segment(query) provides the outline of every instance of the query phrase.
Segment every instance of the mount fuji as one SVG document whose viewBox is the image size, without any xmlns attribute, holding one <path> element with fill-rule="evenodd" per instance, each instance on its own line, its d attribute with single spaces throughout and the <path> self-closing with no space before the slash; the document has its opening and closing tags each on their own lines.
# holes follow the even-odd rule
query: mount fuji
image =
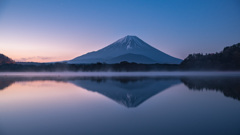
<svg viewBox="0 0 240 135">
<path fill-rule="evenodd" d="M 181 63 L 182 60 L 171 56 L 151 46 L 136 36 L 126 36 L 109 45 L 97 51 L 90 52 L 81 56 L 75 58 L 71 60 L 67 61 L 67 63 L 74 64 L 87 64 L 96 63 L 98 62 L 111 64 L 116 63 L 118 63 L 122 61 L 132 62 L 146 64 L 152 64 L 156 63 L 165 64 L 177 64 Z"/>
</svg>

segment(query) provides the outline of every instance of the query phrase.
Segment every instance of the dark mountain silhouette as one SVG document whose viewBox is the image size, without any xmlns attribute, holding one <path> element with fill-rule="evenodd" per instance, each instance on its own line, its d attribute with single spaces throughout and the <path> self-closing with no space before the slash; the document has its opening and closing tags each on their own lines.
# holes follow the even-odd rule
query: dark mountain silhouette
<svg viewBox="0 0 240 135">
<path fill-rule="evenodd" d="M 182 60 L 171 56 L 151 46 L 136 36 L 127 36 L 125 37 L 120 39 L 104 48 L 100 49 L 100 50 L 88 53 L 68 61 L 68 63 L 83 64 L 88 64 L 100 62 L 103 63 L 109 63 L 107 62 L 114 63 L 119 63 L 119 59 L 117 59 L 114 62 L 114 58 L 122 56 L 121 59 L 123 61 L 133 62 L 140 63 L 148 64 L 150 63 L 171 64 L 179 64 Z M 128 57 L 124 57 L 124 55 L 131 54 L 140 55 L 143 60 L 139 59 L 137 61 L 136 56 L 134 56 L 136 58 L 128 60 L 130 59 Z M 128 55 L 132 57 L 134 55 Z"/>
<path fill-rule="evenodd" d="M 188 70 L 190 69 L 201 70 L 240 70 L 240 43 L 227 47 L 225 47 L 222 52 L 217 53 L 213 53 L 204 55 L 199 53 L 195 54 L 190 54 L 187 58 L 182 61 L 181 65 L 183 69 Z"/>
<path fill-rule="evenodd" d="M 14 64 L 15 62 L 10 58 L 2 54 L 0 54 L 0 65 L 5 64 Z"/>
</svg>

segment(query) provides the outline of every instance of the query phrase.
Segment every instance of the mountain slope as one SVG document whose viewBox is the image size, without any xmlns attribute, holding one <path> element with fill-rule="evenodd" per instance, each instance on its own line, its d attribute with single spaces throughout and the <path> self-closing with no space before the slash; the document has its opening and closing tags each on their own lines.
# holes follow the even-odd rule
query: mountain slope
<svg viewBox="0 0 240 135">
<path fill-rule="evenodd" d="M 132 62 L 139 63 L 152 64 L 157 63 L 157 62 L 147 57 L 142 55 L 134 54 L 128 53 L 130 54 L 126 54 L 118 56 L 106 61 L 106 62 L 111 64 L 114 63 L 119 63 L 123 61 Z"/>
<path fill-rule="evenodd" d="M 87 63 L 106 62 L 109 60 L 122 55 L 132 53 L 130 54 L 135 54 L 142 55 L 156 61 L 156 63 L 167 64 L 178 64 L 182 61 L 180 59 L 176 58 L 173 57 L 163 52 L 162 52 L 146 43 L 137 37 L 135 36 L 127 36 L 125 37 L 120 39 L 106 47 L 101 49 L 97 51 L 91 52 L 75 58 L 67 62 L 70 63 Z M 118 63 L 116 62 L 111 62 L 114 63 Z"/>
<path fill-rule="evenodd" d="M 15 63 L 13 60 L 6 56 L 2 54 L 0 54 L 0 65 L 3 64 L 11 64 Z"/>
</svg>

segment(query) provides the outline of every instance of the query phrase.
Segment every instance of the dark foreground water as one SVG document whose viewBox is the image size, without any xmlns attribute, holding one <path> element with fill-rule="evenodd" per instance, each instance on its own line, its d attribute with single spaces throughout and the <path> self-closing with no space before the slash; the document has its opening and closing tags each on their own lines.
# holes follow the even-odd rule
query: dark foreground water
<svg viewBox="0 0 240 135">
<path fill-rule="evenodd" d="M 76 76 L 12 76 L 0 75 L 0 134 L 3 135 L 101 135 L 197 135 L 240 135 L 240 77 L 236 76 L 164 76 L 136 76 L 132 77 L 126 76 L 96 76 L 84 76 L 86 77 Z"/>
</svg>

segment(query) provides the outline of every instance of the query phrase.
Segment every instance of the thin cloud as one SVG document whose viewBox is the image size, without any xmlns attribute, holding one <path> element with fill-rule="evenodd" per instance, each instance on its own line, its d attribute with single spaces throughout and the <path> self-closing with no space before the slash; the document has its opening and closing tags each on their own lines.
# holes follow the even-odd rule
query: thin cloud
<svg viewBox="0 0 240 135">
<path fill-rule="evenodd" d="M 39 56 L 35 56 L 33 57 L 27 57 L 18 59 L 15 61 L 22 62 L 30 62 L 38 60 L 42 61 L 46 61 L 56 59 L 55 57 L 49 57 Z"/>
</svg>

